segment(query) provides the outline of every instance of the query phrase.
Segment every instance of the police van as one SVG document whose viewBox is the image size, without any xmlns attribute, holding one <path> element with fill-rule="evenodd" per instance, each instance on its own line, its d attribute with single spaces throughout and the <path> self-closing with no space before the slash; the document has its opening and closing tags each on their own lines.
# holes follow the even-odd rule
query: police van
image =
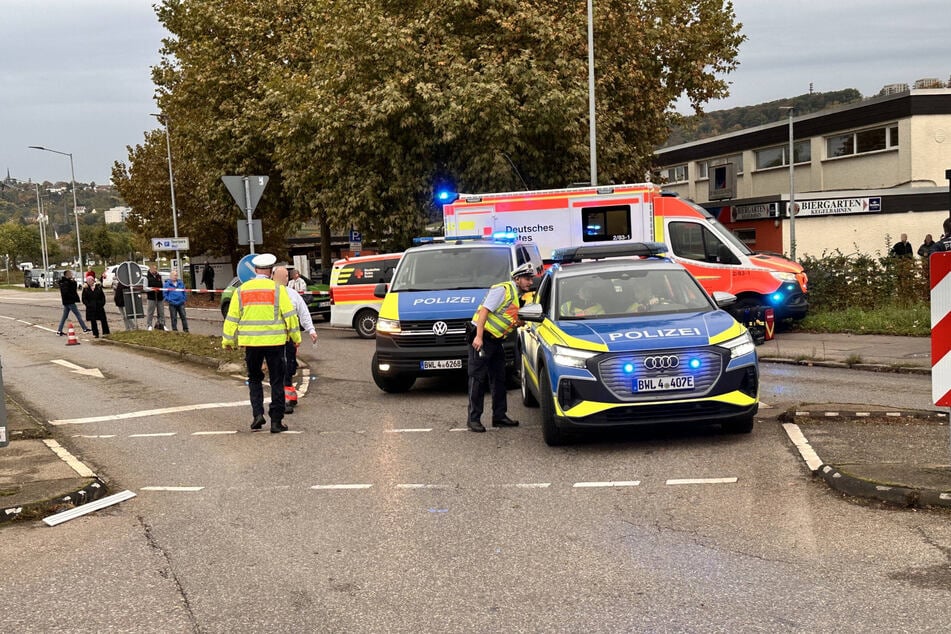
<svg viewBox="0 0 951 634">
<path fill-rule="evenodd" d="M 383 300 L 376 323 L 376 350 L 370 365 L 375 384 L 385 392 L 398 393 L 411 389 L 417 378 L 454 372 L 459 373 L 467 369 L 468 349 L 466 327 L 491 286 L 510 279 L 511 270 L 530 262 L 539 274 L 542 270 L 542 261 L 536 245 L 517 242 L 512 234 L 499 234 L 488 238 L 437 240 L 405 250 L 389 285 L 379 283 L 373 292 Z M 504 344 L 507 366 L 513 378 L 518 371 L 515 333 Z"/>
<path fill-rule="evenodd" d="M 552 258 L 557 262 L 542 276 L 535 303 L 523 305 L 518 315 L 527 323 L 520 331 L 522 400 L 526 406 L 540 406 L 543 437 L 548 445 L 565 444 L 573 433 L 587 429 L 645 424 L 683 423 L 720 424 L 727 433 L 751 433 L 759 403 L 759 371 L 754 342 L 748 330 L 722 308 L 736 301 L 734 295 L 716 291 L 712 298 L 683 266 L 659 256 L 667 250 L 661 242 L 613 246 L 607 245 L 556 250 Z"/>
</svg>

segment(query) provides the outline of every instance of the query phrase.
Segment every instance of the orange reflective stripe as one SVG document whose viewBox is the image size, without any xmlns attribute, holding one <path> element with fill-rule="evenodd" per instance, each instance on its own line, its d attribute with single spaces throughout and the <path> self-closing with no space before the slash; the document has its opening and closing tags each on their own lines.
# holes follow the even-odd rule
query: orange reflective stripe
<svg viewBox="0 0 951 634">
<path fill-rule="evenodd" d="M 258 304 L 273 305 L 275 300 L 275 295 L 273 289 L 246 289 L 240 292 L 242 305 Z"/>
</svg>

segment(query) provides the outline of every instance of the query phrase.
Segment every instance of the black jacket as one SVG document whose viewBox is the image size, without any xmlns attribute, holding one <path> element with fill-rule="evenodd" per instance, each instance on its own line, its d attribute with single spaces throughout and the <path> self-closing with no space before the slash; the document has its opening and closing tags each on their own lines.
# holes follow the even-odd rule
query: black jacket
<svg viewBox="0 0 951 634">
<path fill-rule="evenodd" d="M 82 302 L 86 307 L 86 320 L 106 320 L 105 308 L 106 300 L 104 292 L 98 283 L 92 288 L 85 284 L 82 293 Z"/>
<path fill-rule="evenodd" d="M 77 283 L 74 279 L 63 276 L 60 280 L 60 289 L 62 305 L 78 304 L 80 300 Z"/>
<path fill-rule="evenodd" d="M 153 274 L 150 270 L 146 275 L 147 281 L 147 286 L 151 288 L 157 288 L 161 290 L 154 291 L 146 291 L 147 300 L 162 301 L 163 297 L 162 289 L 163 281 L 161 275 L 157 272 Z"/>
</svg>

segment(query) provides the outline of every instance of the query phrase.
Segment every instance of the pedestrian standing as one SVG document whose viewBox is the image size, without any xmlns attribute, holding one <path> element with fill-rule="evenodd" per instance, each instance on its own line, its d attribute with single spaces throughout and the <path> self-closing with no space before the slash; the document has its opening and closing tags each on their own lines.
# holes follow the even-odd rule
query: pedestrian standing
<svg viewBox="0 0 951 634">
<path fill-rule="evenodd" d="M 179 274 L 177 269 L 172 269 L 170 273 L 170 278 L 164 282 L 163 291 L 165 301 L 169 306 L 169 313 L 172 331 L 178 331 L 178 318 L 180 317 L 182 321 L 183 331 L 188 334 L 189 330 L 185 310 L 186 294 L 184 290 L 184 284 L 179 278 Z"/>
<path fill-rule="evenodd" d="M 917 252 L 920 257 L 927 258 L 931 255 L 930 254 L 934 248 L 935 242 L 933 239 L 932 234 L 926 234 L 922 244 L 918 248 Z"/>
<path fill-rule="evenodd" d="M 490 388 L 492 393 L 492 425 L 497 426 L 517 426 L 519 422 L 508 417 L 506 388 L 504 339 L 523 323 L 517 318 L 521 295 L 530 289 L 535 271 L 530 263 L 525 263 L 512 271 L 512 281 L 502 282 L 491 287 L 473 317 L 469 325 L 467 338 L 470 342 L 468 354 L 468 393 L 469 397 L 467 424 L 472 432 L 486 432 L 485 428 L 481 422 L 485 394 Z"/>
<path fill-rule="evenodd" d="M 60 336 L 64 336 L 63 327 L 70 313 L 74 314 L 84 333 L 91 332 L 80 315 L 77 305 L 80 301 L 77 282 L 73 278 L 73 274 L 71 270 L 66 270 L 60 281 L 60 286 L 61 300 L 63 307 L 62 316 L 57 329 L 56 334 Z"/>
<path fill-rule="evenodd" d="M 290 287 L 288 276 L 288 267 L 279 266 L 274 269 L 273 278 L 277 284 L 287 285 L 287 291 L 296 310 L 301 330 L 308 333 L 315 346 L 317 341 L 317 334 L 307 304 L 298 292 Z M 294 384 L 294 377 L 298 368 L 297 355 L 299 344 L 289 339 L 285 345 L 285 370 L 284 377 L 285 411 L 288 415 L 293 412 L 299 402 Z"/>
<path fill-rule="evenodd" d="M 206 260 L 202 275 L 202 283 L 209 292 L 210 300 L 214 303 L 214 280 L 215 274 L 214 270 Z"/>
<path fill-rule="evenodd" d="M 147 304 L 146 317 L 147 330 L 151 331 L 154 327 L 160 330 L 165 330 L 163 292 L 163 281 L 156 264 L 151 264 L 146 275 L 147 288 L 146 293 Z"/>
<path fill-rule="evenodd" d="M 137 323 L 133 315 L 135 307 L 135 299 L 128 286 L 123 283 L 116 277 L 113 282 L 114 292 L 114 303 L 118 308 L 124 324 L 125 330 L 128 331 L 137 329 Z"/>
<path fill-rule="evenodd" d="M 894 244 L 891 250 L 891 255 L 898 257 L 912 257 L 914 252 L 913 248 L 907 237 L 907 234 L 903 233 L 900 236 L 900 240 Z"/>
<path fill-rule="evenodd" d="M 89 322 L 94 338 L 100 338 L 100 330 L 99 326 L 101 322 L 101 331 L 103 335 L 109 335 L 110 331 L 107 320 L 106 312 L 105 308 L 106 304 L 106 298 L 101 286 L 97 281 L 94 274 L 86 277 L 82 295 L 82 302 L 86 307 L 86 318 Z"/>
<path fill-rule="evenodd" d="M 288 430 L 282 421 L 285 413 L 284 384 L 284 363 L 285 345 L 288 340 L 297 343 L 301 341 L 299 319 L 285 286 L 276 284 L 270 277 L 276 260 L 275 255 L 266 253 L 255 256 L 251 262 L 255 270 L 255 278 L 243 283 L 234 293 L 223 327 L 222 348 L 244 347 L 253 420 L 251 424 L 251 430 L 261 429 L 265 423 L 263 400 L 263 363 L 267 363 L 271 396 L 269 409 L 271 433 L 279 433 Z"/>
<path fill-rule="evenodd" d="M 288 267 L 287 271 L 290 279 L 287 283 L 287 287 L 294 290 L 301 295 L 307 291 L 306 281 L 301 277 L 298 271 L 292 267 Z"/>
</svg>

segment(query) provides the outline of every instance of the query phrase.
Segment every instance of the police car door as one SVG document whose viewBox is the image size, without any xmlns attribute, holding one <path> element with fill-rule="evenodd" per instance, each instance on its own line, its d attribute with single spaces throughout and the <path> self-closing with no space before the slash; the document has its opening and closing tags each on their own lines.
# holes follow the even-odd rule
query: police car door
<svg viewBox="0 0 951 634">
<path fill-rule="evenodd" d="M 527 322 L 520 330 L 520 340 L 521 350 L 528 367 L 531 371 L 529 375 L 534 377 L 534 382 L 537 387 L 537 362 L 540 342 L 538 330 L 545 323 Z M 535 301 L 541 305 L 546 319 L 550 319 L 551 276 L 545 274 L 542 278 L 539 289 L 535 295 Z"/>
</svg>

